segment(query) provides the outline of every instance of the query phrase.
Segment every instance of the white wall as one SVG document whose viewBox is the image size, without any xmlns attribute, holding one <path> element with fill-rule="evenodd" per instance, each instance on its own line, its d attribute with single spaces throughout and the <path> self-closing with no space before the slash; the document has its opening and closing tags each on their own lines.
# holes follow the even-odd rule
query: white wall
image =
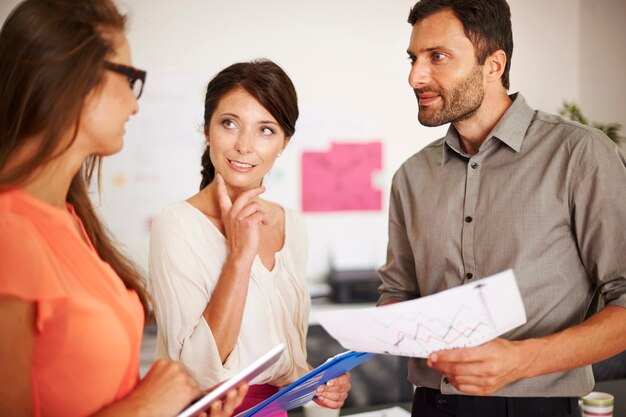
<svg viewBox="0 0 626 417">
<path fill-rule="evenodd" d="M 424 145 L 428 138 L 422 134 L 422 143 L 414 140 L 421 129 L 415 121 L 414 97 L 405 81 L 408 65 L 404 57 L 411 26 L 405 23 L 412 0 L 389 2 L 384 8 L 376 1 L 246 2 L 214 3 L 188 0 L 173 7 L 170 2 L 126 1 L 133 15 L 129 37 L 134 50 L 134 61 L 154 74 L 198 80 L 197 91 L 217 72 L 234 62 L 260 57 L 267 57 L 279 63 L 291 76 L 298 91 L 301 116 L 292 143 L 275 168 L 282 173 L 280 184 L 268 180 L 268 197 L 293 208 L 299 208 L 300 172 L 300 155 L 303 150 L 323 150 L 329 148 L 331 141 L 381 141 L 395 144 L 405 142 L 409 147 L 409 152 L 389 146 L 384 149 L 383 183 L 389 183 L 391 174 L 404 158 Z M 386 212 L 353 213 L 308 215 L 311 258 L 309 276 L 319 279 L 327 273 L 333 255 L 346 248 L 354 249 L 358 242 L 369 242 L 357 251 L 348 250 L 355 266 L 374 267 L 383 262 L 386 242 Z M 186 197 L 196 189 L 200 150 L 179 168 L 180 186 L 170 185 L 179 192 L 163 198 L 161 203 Z M 199 114 L 194 126 L 201 124 L 202 102 L 200 98 L 185 111 Z M 109 213 L 115 202 L 105 198 L 105 213 Z M 174 155 L 170 155 L 168 168 L 180 161 L 173 161 Z M 127 144 L 134 140 L 129 129 Z M 134 242 L 131 247 L 139 247 L 140 242 Z M 201 143 L 201 134 L 194 137 Z"/>
<path fill-rule="evenodd" d="M 533 107 L 546 111 L 556 113 L 564 100 L 579 101 L 580 89 L 580 40 L 581 36 L 579 28 L 581 19 L 580 2 L 571 0 L 510 0 L 514 40 L 514 50 L 512 59 L 511 82 L 511 91 L 522 91 L 529 104 Z"/>
<path fill-rule="evenodd" d="M 581 36 L 580 48 L 581 74 L 580 103 L 583 113 L 591 120 L 601 122 L 619 122 L 626 128 L 626 48 L 624 44 L 626 37 L 626 0 L 581 0 L 581 12 L 584 17 L 580 22 L 579 29 Z M 622 136 L 626 136 L 626 132 L 622 131 Z"/>
<path fill-rule="evenodd" d="M 139 115 L 129 124 L 125 150 L 107 161 L 103 186 L 103 212 L 111 228 L 137 261 L 145 266 L 147 250 L 147 225 L 143 220 L 168 203 L 189 196 L 197 189 L 202 136 L 198 131 L 202 121 L 202 97 L 204 84 L 219 70 L 234 62 L 265 56 L 278 62 L 292 78 L 298 91 L 301 115 L 293 142 L 277 164 L 267 183 L 269 197 L 291 207 L 299 208 L 301 151 L 324 149 L 333 141 L 383 141 L 383 181 L 384 208 L 382 212 L 307 215 L 310 237 L 309 279 L 319 280 L 328 272 L 333 252 L 350 247 L 356 250 L 355 264 L 376 267 L 384 261 L 386 242 L 386 209 L 391 175 L 405 159 L 445 132 L 445 128 L 426 129 L 417 123 L 415 98 L 406 81 L 409 67 L 405 54 L 411 27 L 405 22 L 413 0 L 284 1 L 280 0 L 223 2 L 195 0 L 168 1 L 164 0 L 121 0 L 117 2 L 132 15 L 129 34 L 135 65 L 148 70 L 147 87 Z M 614 15 L 624 12 L 624 0 L 510 0 L 515 44 L 511 75 L 512 91 L 521 90 L 531 106 L 556 113 L 563 100 L 588 101 L 590 84 L 616 98 L 606 107 L 622 113 L 600 112 L 598 119 L 625 120 L 622 99 L 624 88 L 624 48 L 616 50 L 617 39 L 625 39 L 622 21 Z M 610 53 L 622 56 L 620 71 L 590 66 L 586 60 L 599 41 L 614 45 Z M 616 22 L 605 26 L 603 14 L 593 27 L 585 25 L 592 4 Z M 0 18 L 4 18 L 16 1 L 0 2 Z M 591 115 L 599 99 L 584 108 Z M 610 31 L 620 30 L 620 38 L 611 38 Z M 622 87 L 617 96 L 615 86 Z"/>
</svg>

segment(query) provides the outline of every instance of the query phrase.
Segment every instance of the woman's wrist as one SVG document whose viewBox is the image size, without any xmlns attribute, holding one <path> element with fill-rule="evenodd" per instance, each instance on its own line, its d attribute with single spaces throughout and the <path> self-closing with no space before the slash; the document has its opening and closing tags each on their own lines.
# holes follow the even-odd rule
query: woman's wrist
<svg viewBox="0 0 626 417">
<path fill-rule="evenodd" d="M 256 255 L 245 254 L 234 252 L 229 252 L 228 256 L 225 263 L 225 268 L 229 269 L 235 273 L 240 273 L 249 276 L 252 266 L 254 259 Z"/>
<path fill-rule="evenodd" d="M 129 396 L 106 407 L 91 417 L 122 417 L 126 416 L 141 417 L 149 417 L 151 414 L 146 406 L 145 402 L 132 393 Z"/>
</svg>

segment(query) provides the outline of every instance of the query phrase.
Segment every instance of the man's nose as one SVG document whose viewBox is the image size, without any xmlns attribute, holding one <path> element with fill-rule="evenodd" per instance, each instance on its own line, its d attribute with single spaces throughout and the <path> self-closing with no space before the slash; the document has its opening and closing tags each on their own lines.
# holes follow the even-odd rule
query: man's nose
<svg viewBox="0 0 626 417">
<path fill-rule="evenodd" d="M 421 60 L 417 59 L 412 65 L 409 74 L 408 81 L 410 85 L 413 89 L 417 89 L 426 85 L 431 81 L 431 70 L 429 65 Z"/>
</svg>

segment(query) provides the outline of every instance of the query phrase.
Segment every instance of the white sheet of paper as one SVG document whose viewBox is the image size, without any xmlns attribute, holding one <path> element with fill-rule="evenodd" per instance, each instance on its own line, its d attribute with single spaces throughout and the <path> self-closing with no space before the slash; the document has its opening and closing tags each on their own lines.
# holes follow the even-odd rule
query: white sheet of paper
<svg viewBox="0 0 626 417">
<path fill-rule="evenodd" d="M 480 345 L 526 322 L 526 314 L 520 293 L 512 270 L 508 270 L 487 278 L 417 299 L 385 306 L 359 309 L 321 312 L 317 314 L 318 321 L 330 335 L 339 341 L 344 348 L 357 351 L 390 354 L 399 356 L 426 357 L 434 351 Z"/>
</svg>

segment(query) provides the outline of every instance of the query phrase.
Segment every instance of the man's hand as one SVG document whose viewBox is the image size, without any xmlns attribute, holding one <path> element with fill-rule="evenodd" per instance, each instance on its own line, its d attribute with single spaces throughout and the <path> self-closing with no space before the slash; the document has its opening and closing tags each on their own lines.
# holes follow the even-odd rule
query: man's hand
<svg viewBox="0 0 626 417">
<path fill-rule="evenodd" d="M 523 377 L 523 369 L 530 358 L 524 358 L 520 342 L 513 342 L 498 338 L 477 347 L 447 350 L 433 353 L 428 357 L 428 366 L 441 372 L 456 389 L 467 394 L 480 395 L 489 395 L 515 381 Z"/>
</svg>

